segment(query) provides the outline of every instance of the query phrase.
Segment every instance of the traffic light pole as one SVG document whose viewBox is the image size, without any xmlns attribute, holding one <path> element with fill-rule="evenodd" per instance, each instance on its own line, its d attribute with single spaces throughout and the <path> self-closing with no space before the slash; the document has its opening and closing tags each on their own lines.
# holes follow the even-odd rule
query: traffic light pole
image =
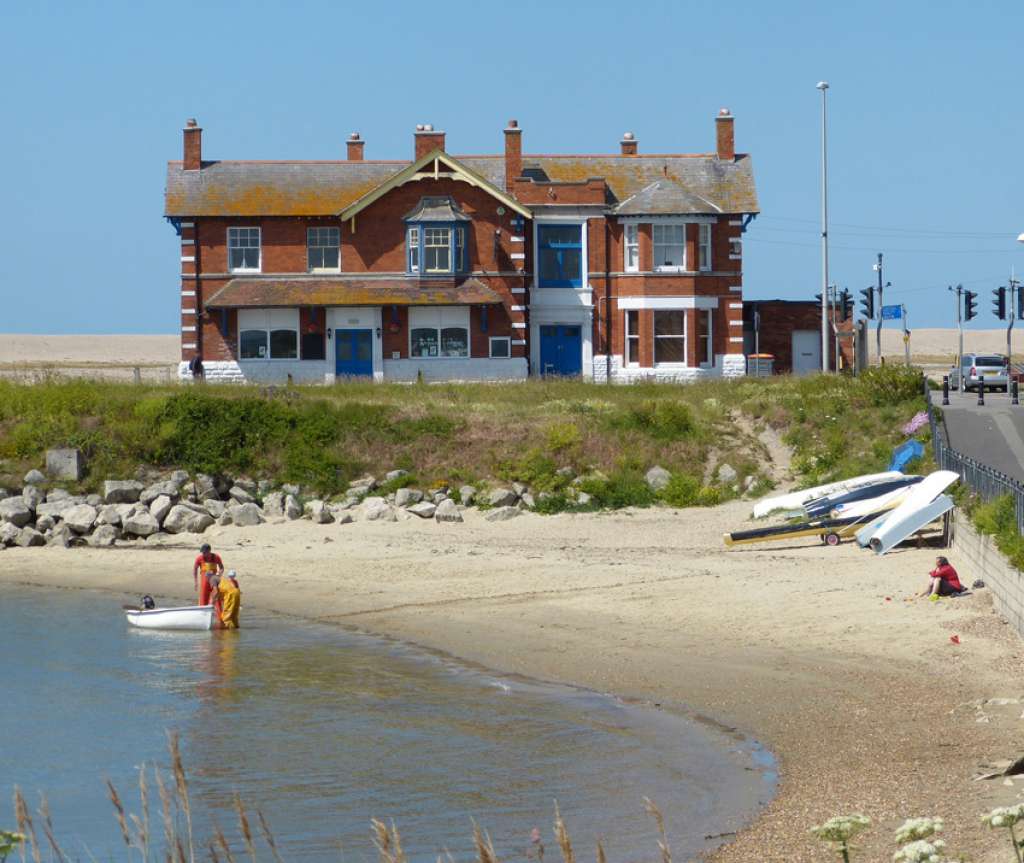
<svg viewBox="0 0 1024 863">
<path fill-rule="evenodd" d="M 1011 276 L 1008 288 L 1008 298 L 1009 302 L 1007 336 L 1007 356 L 1008 372 L 1012 377 L 1012 331 L 1015 320 L 1015 313 L 1017 309 L 1016 301 L 1016 297 L 1019 290 L 1019 282 Z"/>
<path fill-rule="evenodd" d="M 903 324 L 903 328 L 904 332 L 903 336 L 905 348 L 905 362 L 908 367 L 911 365 L 910 344 L 910 334 L 907 311 L 905 305 L 901 305 L 901 309 Z"/>
<path fill-rule="evenodd" d="M 878 275 L 876 310 L 878 318 L 876 329 L 876 356 L 881 364 L 881 347 L 882 315 L 881 310 L 883 306 L 883 277 L 882 273 L 883 263 L 883 254 L 878 252 L 876 268 Z"/>
</svg>

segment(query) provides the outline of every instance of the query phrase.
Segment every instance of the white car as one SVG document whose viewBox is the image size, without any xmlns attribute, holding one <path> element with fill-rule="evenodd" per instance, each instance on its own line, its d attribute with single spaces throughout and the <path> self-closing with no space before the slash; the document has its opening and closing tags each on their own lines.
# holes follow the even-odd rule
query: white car
<svg viewBox="0 0 1024 863">
<path fill-rule="evenodd" d="M 1006 393 L 1009 384 L 1008 361 L 1006 356 L 998 354 L 978 354 L 971 353 L 962 355 L 960 369 L 954 366 L 950 371 L 949 382 L 952 389 L 959 389 L 962 376 L 964 391 L 977 390 L 984 378 L 984 389 L 998 389 Z"/>
</svg>

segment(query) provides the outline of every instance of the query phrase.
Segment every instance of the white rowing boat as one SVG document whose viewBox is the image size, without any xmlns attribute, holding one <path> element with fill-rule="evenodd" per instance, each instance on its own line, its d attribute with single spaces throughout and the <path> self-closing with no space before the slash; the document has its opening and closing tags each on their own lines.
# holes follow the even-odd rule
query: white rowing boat
<svg viewBox="0 0 1024 863">
<path fill-rule="evenodd" d="M 125 606 L 124 610 L 128 624 L 142 628 L 172 630 L 209 630 L 213 628 L 214 614 L 214 605 L 185 607 L 144 609 L 135 607 Z"/>
<path fill-rule="evenodd" d="M 860 476 L 761 500 L 754 505 L 752 514 L 754 518 L 761 518 L 780 510 L 795 510 L 812 500 L 834 494 L 844 492 L 890 480 L 896 480 L 904 476 L 900 471 L 889 471 L 880 473 Z"/>
</svg>

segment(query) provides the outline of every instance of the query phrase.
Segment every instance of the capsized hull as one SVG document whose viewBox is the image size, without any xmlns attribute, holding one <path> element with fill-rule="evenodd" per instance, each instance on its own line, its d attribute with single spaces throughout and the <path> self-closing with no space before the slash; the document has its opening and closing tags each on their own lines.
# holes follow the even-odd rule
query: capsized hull
<svg viewBox="0 0 1024 863">
<path fill-rule="evenodd" d="M 883 555 L 914 533 L 942 516 L 954 507 L 954 501 L 947 495 L 941 495 L 928 504 L 907 513 L 898 522 L 888 518 L 884 525 L 871 538 L 869 543 L 871 548 L 876 554 Z"/>
<path fill-rule="evenodd" d="M 871 540 L 884 530 L 888 531 L 918 510 L 928 506 L 951 485 L 960 478 L 956 472 L 940 470 L 930 474 L 920 483 L 912 487 L 901 504 L 880 518 L 866 526 L 857 533 L 857 542 L 862 548 L 871 545 Z M 895 542 L 898 542 L 909 535 L 910 531 Z"/>
<path fill-rule="evenodd" d="M 140 628 L 170 630 L 209 630 L 213 628 L 214 609 L 212 605 L 199 606 L 149 609 L 125 609 L 126 618 L 129 624 Z"/>
<path fill-rule="evenodd" d="M 889 480 L 898 479 L 904 475 L 898 471 L 888 471 L 882 473 L 863 475 L 762 500 L 754 505 L 752 514 L 754 518 L 761 518 L 780 510 L 794 510 L 802 507 L 808 502 L 817 498 Z"/>
<path fill-rule="evenodd" d="M 896 479 L 875 483 L 848 491 L 836 493 L 816 499 L 805 504 L 804 509 L 809 519 L 825 517 L 837 506 L 867 500 L 920 483 L 924 477 L 913 475 L 909 475 Z"/>
</svg>

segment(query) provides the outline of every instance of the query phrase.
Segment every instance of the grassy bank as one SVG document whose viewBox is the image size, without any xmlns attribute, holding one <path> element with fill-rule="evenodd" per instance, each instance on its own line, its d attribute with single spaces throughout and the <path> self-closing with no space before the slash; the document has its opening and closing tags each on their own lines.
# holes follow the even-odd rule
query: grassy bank
<svg viewBox="0 0 1024 863">
<path fill-rule="evenodd" d="M 75 380 L 27 384 L 0 382 L 0 485 L 17 486 L 26 470 L 41 465 L 46 448 L 71 445 L 85 452 L 89 472 L 82 486 L 95 488 L 104 478 L 132 477 L 141 467 L 247 475 L 301 483 L 320 494 L 339 493 L 356 476 L 403 468 L 423 486 L 517 480 L 553 494 L 550 506 L 557 509 L 566 478 L 558 468 L 592 476 L 587 488 L 599 506 L 645 505 L 655 501 L 641 478 L 656 463 L 673 472 L 673 481 L 661 496 L 677 506 L 714 502 L 733 493 L 732 484 L 719 482 L 718 467 L 728 463 L 741 480 L 751 475 L 762 488 L 768 483 L 767 452 L 759 433 L 767 426 L 779 433 L 795 452 L 794 470 L 808 483 L 884 467 L 894 446 L 904 439 L 899 427 L 923 407 L 918 372 L 887 366 L 857 378 L 827 377 L 724 380 L 685 386 L 657 385 L 609 386 L 573 381 L 534 381 L 513 385 L 462 384 L 425 386 L 349 384 L 332 388 L 274 388 L 150 386 Z"/>
</svg>

